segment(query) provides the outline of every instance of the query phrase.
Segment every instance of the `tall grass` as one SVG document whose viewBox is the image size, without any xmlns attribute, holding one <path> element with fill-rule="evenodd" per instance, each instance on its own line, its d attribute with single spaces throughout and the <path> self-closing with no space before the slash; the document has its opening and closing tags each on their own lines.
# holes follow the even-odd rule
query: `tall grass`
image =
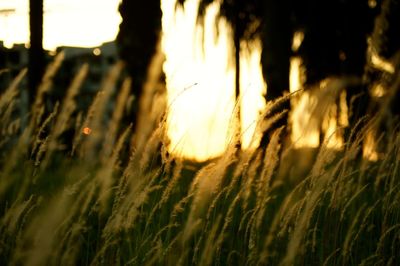
<svg viewBox="0 0 400 266">
<path fill-rule="evenodd" d="M 76 112 L 79 90 L 88 72 L 88 66 L 84 65 L 72 80 L 63 100 L 50 111 L 45 111 L 43 96 L 52 86 L 51 80 L 63 58 L 59 57 L 49 67 L 30 114 L 18 112 L 25 69 L 0 97 L 0 207 L 0 265 L 246 265 L 400 265 L 400 144 L 399 125 L 392 121 L 384 135 L 378 161 L 366 161 L 359 155 L 366 137 L 371 132 L 380 132 L 377 126 L 383 118 L 388 106 L 384 104 L 378 114 L 354 129 L 343 151 L 330 150 L 324 145 L 314 150 L 295 150 L 283 142 L 283 128 L 279 128 L 273 133 L 265 150 L 238 152 L 234 142 L 223 156 L 204 163 L 187 162 L 170 154 L 166 149 L 165 121 L 160 115 L 147 115 L 154 118 L 152 130 L 132 132 L 132 126 L 123 127 L 122 118 L 130 84 L 130 79 L 123 81 L 121 89 L 117 88 L 117 81 L 123 65 L 117 64 L 110 70 L 91 106 L 85 114 Z M 392 89 L 398 91 L 399 84 L 393 81 Z M 90 134 L 83 134 L 84 128 L 91 128 Z M 274 121 L 265 121 L 262 126 L 269 125 Z M 28 118 L 28 123 L 20 123 Z"/>
</svg>

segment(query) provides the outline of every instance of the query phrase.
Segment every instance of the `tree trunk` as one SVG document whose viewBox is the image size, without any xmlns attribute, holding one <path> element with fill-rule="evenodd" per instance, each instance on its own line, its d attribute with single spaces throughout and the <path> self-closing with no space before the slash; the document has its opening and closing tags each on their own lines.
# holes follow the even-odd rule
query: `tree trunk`
<svg viewBox="0 0 400 266">
<path fill-rule="evenodd" d="M 119 50 L 119 54 L 126 64 L 128 72 L 132 78 L 132 83 L 133 93 L 136 99 L 128 115 L 129 119 L 128 123 L 132 123 L 135 131 L 137 124 L 137 118 L 139 111 L 139 101 L 142 97 L 144 84 L 146 80 L 148 69 L 151 63 L 153 56 L 156 52 L 161 30 L 161 22 L 162 16 L 160 0 L 137 1 L 135 0 L 123 0 L 120 5 L 119 9 L 122 19 L 119 32 L 117 38 L 117 42 Z"/>
<path fill-rule="evenodd" d="M 41 81 L 44 72 L 45 60 L 43 45 L 43 0 L 30 0 L 30 15 L 29 19 L 30 23 L 30 38 L 28 79 L 29 83 L 29 95 L 30 103 L 33 102 L 36 94 L 37 88 Z"/>
<path fill-rule="evenodd" d="M 240 88 L 240 47 L 241 33 L 240 28 L 241 26 L 239 20 L 239 11 L 237 7 L 235 11 L 234 32 L 234 38 L 235 60 L 235 90 L 236 106 L 237 110 L 238 122 L 237 128 L 239 136 L 243 135 L 242 134 L 242 127 L 241 122 L 242 124 L 241 113 L 241 109 Z M 240 150 L 241 146 L 241 136 L 238 140 L 237 146 Z"/>
</svg>

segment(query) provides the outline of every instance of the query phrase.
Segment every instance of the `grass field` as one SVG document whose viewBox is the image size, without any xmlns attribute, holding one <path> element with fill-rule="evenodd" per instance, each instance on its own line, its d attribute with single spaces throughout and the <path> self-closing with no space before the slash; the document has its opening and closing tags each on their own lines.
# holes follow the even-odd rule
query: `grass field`
<svg viewBox="0 0 400 266">
<path fill-rule="evenodd" d="M 163 119 L 134 151 L 128 149 L 134 134 L 122 121 L 124 100 L 129 92 L 129 80 L 125 81 L 120 89 L 114 89 L 120 69 L 118 65 L 112 69 L 102 86 L 102 93 L 98 94 L 86 113 L 76 113 L 80 86 L 87 73 L 87 66 L 83 66 L 73 79 L 62 101 L 46 112 L 43 97 L 52 86 L 51 81 L 59 63 L 57 58 L 48 69 L 47 74 L 37 94 L 36 101 L 28 115 L 21 112 L 21 81 L 24 76 L 24 70 L 0 97 L 0 265 L 328 265 L 400 265 L 400 139 L 398 125 L 392 123 L 380 140 L 380 156 L 376 162 L 363 159 L 361 149 L 366 136 L 382 119 L 385 108 L 353 130 L 342 151 L 335 151 L 326 148 L 295 150 L 282 143 L 278 128 L 265 151 L 238 152 L 233 143 L 222 157 L 200 164 L 175 158 L 166 150 L 165 123 Z"/>
</svg>

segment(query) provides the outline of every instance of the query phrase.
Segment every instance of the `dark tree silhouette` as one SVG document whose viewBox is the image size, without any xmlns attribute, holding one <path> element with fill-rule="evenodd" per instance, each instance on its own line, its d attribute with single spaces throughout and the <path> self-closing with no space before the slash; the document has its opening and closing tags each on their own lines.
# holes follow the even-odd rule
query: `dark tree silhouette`
<svg viewBox="0 0 400 266">
<path fill-rule="evenodd" d="M 132 121 L 133 125 L 136 126 L 137 113 L 139 108 L 137 100 L 141 98 L 143 84 L 145 80 L 148 68 L 154 53 L 155 53 L 161 30 L 161 14 L 160 0 L 135 1 L 129 0 L 123 0 L 120 6 L 119 10 L 123 20 L 121 24 L 117 40 L 119 47 L 119 53 L 121 58 L 126 62 L 128 71 L 132 79 L 133 92 L 136 100 L 133 108 Z"/>
<path fill-rule="evenodd" d="M 388 60 L 391 60 L 395 54 L 399 52 L 400 48 L 400 0 L 385 0 L 382 4 L 382 10 L 377 18 L 372 36 L 372 40 L 376 49 L 376 51 L 379 55 Z"/>
<path fill-rule="evenodd" d="M 360 81 L 365 73 L 367 46 L 367 37 L 372 31 L 375 18 L 379 11 L 380 1 L 376 2 L 375 9 L 369 0 L 305 0 L 301 1 L 289 0 L 274 1 L 270 0 L 248 0 L 222 0 L 220 17 L 225 17 L 231 24 L 235 32 L 235 45 L 242 40 L 247 40 L 260 35 L 263 46 L 261 62 L 265 79 L 268 87 L 267 100 L 274 100 L 283 95 L 289 88 L 290 57 L 294 55 L 300 56 L 306 69 L 306 87 L 317 83 L 328 77 L 336 76 L 357 77 Z M 351 124 L 358 120 L 366 111 L 368 103 L 367 87 L 359 83 L 348 88 L 348 103 L 352 102 L 351 111 L 352 117 Z M 302 31 L 305 37 L 298 51 L 291 50 L 293 34 L 297 31 Z M 285 116 L 263 137 L 262 145 L 266 145 L 271 133 L 276 128 L 287 124 Z M 199 15 L 201 19 L 205 9 L 214 0 L 201 0 Z M 289 102 L 284 102 L 277 111 L 289 108 Z M 365 94 L 356 101 L 349 101 L 359 94 Z M 259 27 L 253 27 L 256 20 L 260 22 Z M 186 0 L 180 0 L 181 4 Z M 393 3 L 397 0 L 389 0 Z"/>
<path fill-rule="evenodd" d="M 41 81 L 44 72 L 45 64 L 45 56 L 43 48 L 43 0 L 30 0 L 29 4 L 30 16 L 29 14 L 30 28 L 30 37 L 29 60 L 29 72 L 28 70 L 29 90 L 30 88 L 29 94 L 30 102 L 32 103 L 36 93 L 36 90 Z"/>
<path fill-rule="evenodd" d="M 289 59 L 293 52 L 291 48 L 293 33 L 298 30 L 305 31 L 305 38 L 299 53 L 303 58 L 308 71 L 307 82 L 312 83 L 319 81 L 329 75 L 352 74 L 362 74 L 365 63 L 365 54 L 367 42 L 367 35 L 372 32 L 373 22 L 379 8 L 370 8 L 367 0 L 329 0 L 325 1 L 311 0 L 296 1 L 292 0 L 271 1 L 251 0 L 223 0 L 221 6 L 221 16 L 226 17 L 237 33 L 236 36 L 242 40 L 247 40 L 256 35 L 261 36 L 263 43 L 263 52 L 262 63 L 266 80 L 270 88 L 269 97 L 282 96 L 282 90 L 288 89 L 289 83 L 288 79 Z M 201 0 L 199 16 L 203 16 L 205 8 L 214 0 Z M 258 28 L 251 27 L 256 20 L 262 22 Z M 180 0 L 181 4 L 185 0 Z"/>
</svg>

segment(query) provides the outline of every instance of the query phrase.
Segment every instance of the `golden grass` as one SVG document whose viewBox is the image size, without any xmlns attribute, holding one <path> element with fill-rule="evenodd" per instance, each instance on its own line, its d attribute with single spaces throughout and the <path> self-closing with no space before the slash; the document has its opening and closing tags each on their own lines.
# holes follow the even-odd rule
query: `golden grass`
<svg viewBox="0 0 400 266">
<path fill-rule="evenodd" d="M 392 119 L 380 148 L 381 158 L 375 162 L 365 160 L 359 155 L 366 137 L 372 131 L 379 133 L 377 126 L 385 118 L 389 103 L 384 103 L 377 115 L 364 125 L 360 123 L 351 135 L 352 142 L 347 142 L 343 151 L 332 150 L 323 145 L 312 152 L 295 150 L 283 141 L 283 128 L 276 129 L 266 149 L 243 152 L 237 151 L 236 143 L 232 143 L 223 156 L 201 164 L 186 161 L 172 156 L 166 149 L 165 120 L 155 108 L 141 107 L 156 113 L 147 115 L 155 120 L 153 129 L 145 128 L 146 132 L 132 132 L 132 126 L 122 127 L 125 103 L 130 91 L 130 79 L 123 81 L 119 92 L 114 91 L 123 66 L 117 63 L 110 71 L 87 113 L 76 114 L 78 91 L 88 73 L 88 66 L 84 65 L 72 80 L 63 100 L 49 113 L 44 112 L 43 96 L 50 88 L 61 59 L 57 57 L 38 92 L 38 97 L 29 114 L 15 112 L 23 88 L 20 84 L 27 71 L 22 72 L 0 97 L 1 140 L 0 145 L 0 264 L 5 265 L 121 265 L 301 265 L 324 264 L 328 265 L 381 264 L 395 265 L 400 263 L 400 143 L 399 126 Z M 267 109 L 266 121 L 259 125 L 267 130 L 283 113 Z M 73 143 L 69 147 L 62 136 L 68 130 L 74 130 Z M 91 135 L 81 134 L 84 127 L 91 127 Z M 30 121 L 26 125 L 17 122 L 28 116 Z M 397 81 L 392 84 L 391 90 L 399 91 Z M 279 105 L 287 96 L 268 108 Z M 107 115 L 108 105 L 115 110 Z"/>
</svg>

